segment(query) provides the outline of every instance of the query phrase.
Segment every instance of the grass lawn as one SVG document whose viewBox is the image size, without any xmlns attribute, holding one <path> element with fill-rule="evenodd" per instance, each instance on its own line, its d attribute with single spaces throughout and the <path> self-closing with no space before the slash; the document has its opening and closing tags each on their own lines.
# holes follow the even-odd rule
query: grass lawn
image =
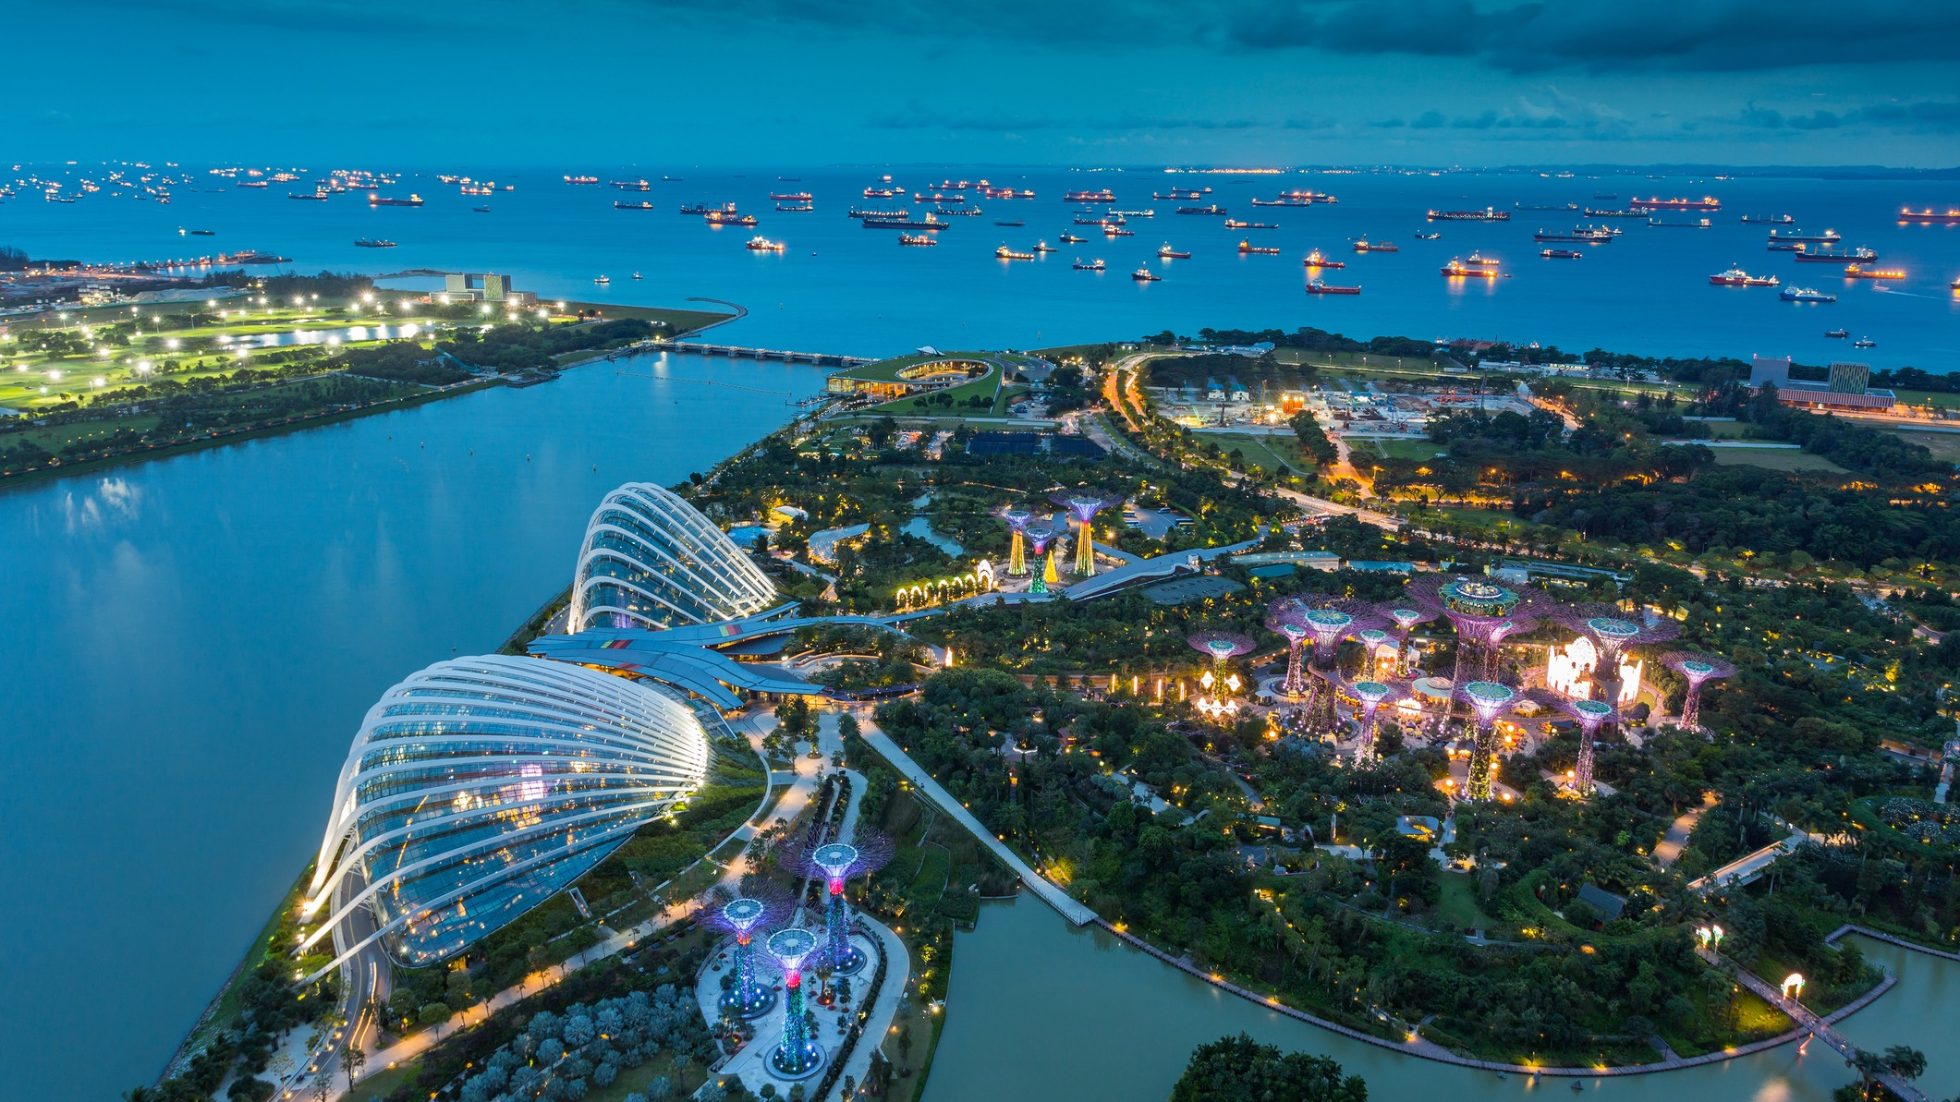
<svg viewBox="0 0 1960 1102">
<path fill-rule="evenodd" d="M 1201 442 L 1216 445 L 1228 456 L 1235 451 L 1240 452 L 1247 463 L 1271 471 L 1295 470 L 1311 475 L 1314 469 L 1312 465 L 1304 462 L 1299 453 L 1296 439 L 1282 435 L 1267 436 L 1227 433 L 1199 432 L 1192 435 Z"/>
<path fill-rule="evenodd" d="M 1723 447 L 1711 449 L 1717 465 L 1751 465 L 1780 471 L 1797 472 L 1817 471 L 1847 474 L 1846 469 L 1823 457 L 1799 450 L 1788 449 Z"/>
<path fill-rule="evenodd" d="M 1433 912 L 1438 919 L 1449 926 L 1459 930 L 1490 929 L 1497 923 L 1483 912 L 1476 900 L 1476 887 L 1470 875 L 1457 873 L 1445 873 L 1440 876 L 1442 892 Z"/>
<path fill-rule="evenodd" d="M 1917 406 L 1930 406 L 1943 409 L 1960 409 L 1960 393 L 1916 390 L 1895 390 L 1895 395 L 1901 404 Z"/>
<path fill-rule="evenodd" d="M 1909 443 L 1926 447 L 1936 459 L 1954 463 L 1960 463 L 1960 433 L 1890 430 L 1899 437 Z"/>
<path fill-rule="evenodd" d="M 1008 416 L 1010 408 L 1014 403 L 1020 400 L 1030 392 L 1030 388 L 1022 385 L 1010 385 L 1000 389 L 990 411 L 990 416 Z"/>
<path fill-rule="evenodd" d="M 994 406 L 1001 387 L 1001 376 L 998 367 L 990 366 L 986 372 L 973 379 L 949 388 L 893 400 L 871 408 L 868 412 L 873 415 L 933 415 L 939 413 L 951 414 L 970 399 L 985 398 L 989 409 Z"/>
<path fill-rule="evenodd" d="M 1448 450 L 1444 447 L 1426 439 L 1363 438 L 1348 440 L 1351 457 L 1358 459 L 1372 453 L 1383 458 L 1414 461 L 1419 462 L 1428 460 Z"/>
<path fill-rule="evenodd" d="M 1695 423 L 1706 432 L 1707 439 L 1737 439 L 1744 438 L 1750 426 L 1740 421 L 1708 421 Z"/>
<path fill-rule="evenodd" d="M 610 304 L 568 303 L 568 309 L 587 308 L 600 311 L 608 318 L 637 318 L 665 324 L 673 335 L 691 332 L 734 316 L 727 313 L 713 311 L 634 306 Z"/>
<path fill-rule="evenodd" d="M 393 1068 L 380 1068 L 361 1074 L 352 1090 L 343 1095 L 344 1102 L 378 1102 L 385 1098 L 411 1074 L 414 1068 L 413 1063 Z M 344 1086 L 345 1080 L 344 1070 L 336 1072 L 336 1086 Z M 311 1097 L 310 1092 L 303 1097 Z"/>
</svg>

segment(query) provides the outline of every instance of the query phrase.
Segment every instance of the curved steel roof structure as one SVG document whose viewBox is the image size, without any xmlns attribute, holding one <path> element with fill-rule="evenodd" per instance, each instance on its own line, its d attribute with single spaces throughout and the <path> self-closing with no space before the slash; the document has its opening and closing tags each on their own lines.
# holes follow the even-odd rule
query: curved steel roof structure
<svg viewBox="0 0 1960 1102">
<path fill-rule="evenodd" d="M 739 619 L 767 608 L 775 598 L 775 587 L 743 550 L 693 506 L 661 486 L 639 482 L 626 484 L 606 495 L 589 520 L 575 570 L 568 626 L 573 633 L 596 627 L 655 629 Z"/>
<path fill-rule="evenodd" d="M 403 965 L 417 967 L 444 960 L 510 922 L 576 880 L 643 825 L 667 813 L 701 784 L 710 761 L 707 733 L 691 708 L 668 692 L 569 663 L 497 655 L 447 660 L 424 669 L 388 690 L 366 715 L 343 767 L 305 906 L 310 928 L 301 951 L 334 930 L 336 958 L 319 976 L 378 941 Z"/>
</svg>

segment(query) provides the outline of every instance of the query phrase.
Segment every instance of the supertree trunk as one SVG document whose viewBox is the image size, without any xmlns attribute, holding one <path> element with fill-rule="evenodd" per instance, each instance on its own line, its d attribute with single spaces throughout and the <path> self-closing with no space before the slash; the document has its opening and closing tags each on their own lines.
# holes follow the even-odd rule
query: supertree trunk
<svg viewBox="0 0 1960 1102">
<path fill-rule="evenodd" d="M 1488 801 L 1492 798 L 1495 763 L 1496 732 L 1494 723 L 1478 723 L 1475 731 L 1465 790 L 1466 797 L 1473 801 Z"/>
<path fill-rule="evenodd" d="M 1594 790 L 1595 729 L 1590 725 L 1582 725 L 1580 741 L 1575 769 L 1575 790 L 1582 795 L 1591 795 Z"/>
<path fill-rule="evenodd" d="M 1012 532 L 1010 556 L 1008 571 L 1010 576 L 1019 577 L 1025 577 L 1028 573 L 1025 555 L 1025 543 L 1023 533 L 1017 529 Z"/>
<path fill-rule="evenodd" d="M 1681 719 L 1682 727 L 1692 731 L 1699 731 L 1701 727 L 1699 718 L 1700 708 L 1700 684 L 1690 685 L 1685 698 Z"/>
<path fill-rule="evenodd" d="M 1287 671 L 1282 687 L 1283 692 L 1291 696 L 1301 695 L 1306 689 L 1303 674 L 1303 644 L 1297 640 L 1291 640 L 1289 646 Z"/>
<path fill-rule="evenodd" d="M 1096 571 L 1094 551 L 1093 522 L 1088 520 L 1080 521 L 1075 568 L 1075 573 L 1080 577 L 1088 577 L 1094 575 Z"/>
</svg>

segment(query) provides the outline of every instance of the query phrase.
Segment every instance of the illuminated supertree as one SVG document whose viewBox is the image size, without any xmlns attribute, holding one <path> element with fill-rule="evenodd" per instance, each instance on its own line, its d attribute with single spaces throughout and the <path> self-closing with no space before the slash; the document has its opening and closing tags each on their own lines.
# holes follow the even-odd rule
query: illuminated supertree
<svg viewBox="0 0 1960 1102">
<path fill-rule="evenodd" d="M 1588 700 L 1566 700 L 1561 706 L 1580 724 L 1580 743 L 1574 773 L 1574 789 L 1581 796 L 1591 795 L 1594 790 L 1594 768 L 1595 746 L 1599 730 L 1614 714 L 1615 708 L 1606 701 Z"/>
<path fill-rule="evenodd" d="M 1364 674 L 1371 678 L 1378 675 L 1379 656 L 1382 648 L 1395 641 L 1395 637 L 1388 631 L 1379 627 L 1368 627 L 1353 633 L 1353 638 L 1363 646 L 1365 658 L 1363 669 Z"/>
<path fill-rule="evenodd" d="M 1728 678 L 1736 672 L 1733 664 L 1719 657 L 1699 653 L 1678 651 L 1666 654 L 1662 661 L 1686 680 L 1688 686 L 1681 715 L 1681 726 L 1691 730 L 1701 731 L 1699 720 L 1702 686 L 1708 681 Z"/>
<path fill-rule="evenodd" d="M 1323 731 L 1333 729 L 1335 716 L 1333 687 L 1335 659 L 1342 641 L 1379 625 L 1374 607 L 1366 602 L 1351 599 L 1313 595 L 1303 595 L 1287 599 L 1294 609 L 1286 615 L 1305 627 L 1313 640 L 1312 678 L 1306 683 L 1309 700 L 1306 709 L 1308 723 Z"/>
<path fill-rule="evenodd" d="M 1074 573 L 1079 577 L 1087 577 L 1095 574 L 1094 541 L 1094 517 L 1103 509 L 1123 502 L 1123 496 L 1092 489 L 1078 488 L 1057 492 L 1049 500 L 1066 509 L 1078 529 L 1078 535 Z"/>
<path fill-rule="evenodd" d="M 1002 511 L 1000 516 L 1010 528 L 1011 542 L 1008 572 L 1010 576 L 1025 577 L 1029 574 L 1025 554 L 1025 533 L 1034 515 L 1025 509 L 1009 508 Z"/>
<path fill-rule="evenodd" d="M 819 937 L 807 929 L 791 928 L 775 932 L 764 942 L 764 948 L 780 967 L 784 978 L 785 1013 L 780 1042 L 767 1058 L 771 1072 L 782 1079 L 800 1079 L 813 1074 L 824 1062 L 824 1049 L 810 1034 L 805 1019 L 805 1001 L 802 986 L 803 965 L 820 949 Z"/>
<path fill-rule="evenodd" d="M 1356 763 L 1363 765 L 1372 764 L 1376 759 L 1376 742 L 1379 706 L 1396 695 L 1394 688 L 1386 683 L 1370 680 L 1360 680 L 1349 685 L 1348 690 L 1361 702 L 1360 737 L 1356 752 Z"/>
<path fill-rule="evenodd" d="M 1399 633 L 1397 661 L 1397 677 L 1413 677 L 1415 670 L 1415 653 L 1411 643 L 1413 629 L 1419 624 L 1432 621 L 1440 615 L 1440 611 L 1434 606 L 1422 601 L 1404 600 L 1386 609 L 1386 613 Z"/>
<path fill-rule="evenodd" d="M 731 1017 L 751 1019 L 761 1016 L 776 1004 L 777 997 L 773 987 L 758 980 L 754 943 L 756 930 L 782 920 L 791 910 L 787 894 L 770 882 L 757 880 L 746 886 L 741 894 L 730 897 L 719 891 L 703 899 L 699 912 L 702 924 L 730 935 L 734 938 L 733 961 L 734 984 L 720 999 L 720 1008 Z"/>
<path fill-rule="evenodd" d="M 1288 654 L 1286 674 L 1280 692 L 1290 697 L 1301 697 L 1306 691 L 1303 664 L 1304 644 L 1311 633 L 1299 617 L 1301 607 L 1290 599 L 1281 599 L 1270 604 L 1267 626 L 1287 640 Z"/>
<path fill-rule="evenodd" d="M 1235 697 L 1241 683 L 1237 673 L 1228 673 L 1221 679 L 1213 669 L 1207 669 L 1200 678 L 1199 684 L 1204 693 L 1193 701 L 1193 706 L 1202 714 L 1214 720 L 1223 721 L 1237 714 L 1240 706 Z M 1254 647 L 1254 641 L 1243 633 L 1209 630 L 1190 635 L 1188 642 L 1192 648 L 1213 658 L 1213 666 L 1221 668 L 1232 658 L 1250 652 Z"/>
<path fill-rule="evenodd" d="M 784 856 L 784 864 L 799 873 L 825 882 L 826 892 L 823 959 L 838 973 L 855 974 L 865 965 L 865 956 L 851 941 L 852 920 L 844 889 L 848 880 L 875 872 L 890 860 L 893 850 L 890 840 L 882 834 L 860 827 L 854 832 L 853 843 L 832 842 L 807 850 L 793 849 Z"/>
<path fill-rule="evenodd" d="M 1037 557 L 1042 560 L 1042 566 L 1035 574 L 1028 592 L 1035 594 L 1049 593 L 1049 586 L 1059 580 L 1052 557 L 1049 553 L 1050 546 L 1058 534 L 1054 529 L 1045 525 L 1031 525 L 1024 530 L 1025 538 Z"/>
<path fill-rule="evenodd" d="M 1560 607 L 1557 618 L 1568 627 L 1590 638 L 1598 660 L 1593 673 L 1603 697 L 1617 712 L 1623 694 L 1622 677 L 1622 660 L 1627 653 L 1638 647 L 1669 641 L 1678 635 L 1679 626 L 1671 620 L 1648 622 L 1623 619 L 1618 610 L 1611 605 L 1586 604 Z"/>
<path fill-rule="evenodd" d="M 1452 623 L 1457 641 L 1451 685 L 1460 688 L 1472 674 L 1483 677 L 1494 676 L 1501 640 L 1535 626 L 1549 602 L 1534 590 L 1508 588 L 1481 579 L 1459 578 L 1449 581 L 1423 581 L 1412 584 L 1409 591 L 1421 603 L 1435 606 Z M 1469 698 L 1457 692 L 1452 700 L 1468 702 Z"/>
<path fill-rule="evenodd" d="M 1487 801 L 1492 797 L 1494 776 L 1496 772 L 1496 719 L 1514 700 L 1516 693 L 1511 688 L 1495 682 L 1472 681 L 1462 687 L 1461 694 L 1475 711 L 1476 723 L 1464 797 L 1474 801 Z"/>
</svg>

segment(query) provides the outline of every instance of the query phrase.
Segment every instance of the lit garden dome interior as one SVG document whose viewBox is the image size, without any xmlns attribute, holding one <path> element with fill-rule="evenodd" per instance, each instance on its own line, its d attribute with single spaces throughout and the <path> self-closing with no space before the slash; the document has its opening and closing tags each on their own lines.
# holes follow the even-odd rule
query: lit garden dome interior
<svg viewBox="0 0 1960 1102">
<path fill-rule="evenodd" d="M 691 505 L 663 487 L 635 481 L 608 493 L 591 517 L 578 555 L 568 625 L 575 632 L 595 627 L 658 629 L 736 619 L 764 610 L 776 599 L 776 587 L 729 537 Z"/>
</svg>

